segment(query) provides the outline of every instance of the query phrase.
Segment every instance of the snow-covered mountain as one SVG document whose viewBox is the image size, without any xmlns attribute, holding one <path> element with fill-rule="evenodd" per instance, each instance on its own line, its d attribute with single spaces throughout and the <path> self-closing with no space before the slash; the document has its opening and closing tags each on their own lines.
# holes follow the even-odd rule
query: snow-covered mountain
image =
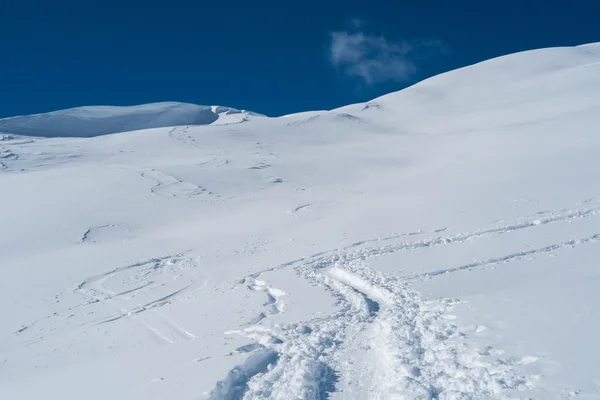
<svg viewBox="0 0 600 400">
<path fill-rule="evenodd" d="M 169 122 L 176 126 L 98 136 L 102 131 L 62 122 L 54 130 L 12 131 L 2 125 L 0 139 L 0 316 L 0 397 L 14 399 L 412 399 L 599 399 L 598 334 L 600 327 L 600 180 L 600 43 L 582 46 L 544 49 L 505 56 L 428 79 L 402 91 L 341 109 L 297 114 L 279 118 L 249 118 L 244 124 L 206 125 L 205 120 Z M 111 126 L 120 131 L 133 130 L 128 117 Z M 72 136 L 60 138 L 23 137 L 24 133 L 35 136 Z M 117 109 L 109 109 L 105 116 L 117 118 Z"/>
<path fill-rule="evenodd" d="M 0 119 L 0 132 L 11 134 L 42 137 L 90 137 L 135 130 L 186 125 L 219 125 L 243 122 L 252 117 L 259 117 L 263 115 L 243 110 L 238 110 L 230 107 L 214 106 L 202 106 L 188 103 L 170 102 L 164 102 L 133 106 L 120 107 L 114 106 L 95 106 L 81 107 L 39 114 Z"/>
</svg>

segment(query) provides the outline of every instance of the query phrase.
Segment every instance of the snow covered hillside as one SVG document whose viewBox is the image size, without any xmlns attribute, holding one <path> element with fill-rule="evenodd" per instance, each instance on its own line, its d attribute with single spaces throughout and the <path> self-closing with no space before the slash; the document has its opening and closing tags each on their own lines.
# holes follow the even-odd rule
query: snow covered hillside
<svg viewBox="0 0 600 400">
<path fill-rule="evenodd" d="M 259 117 L 263 115 L 228 107 L 216 106 L 201 106 L 193 104 L 172 102 L 165 102 L 125 107 L 103 106 L 80 107 L 47 113 L 0 119 L 0 132 L 11 134 L 44 137 L 90 137 L 135 130 L 186 125 L 219 125 L 243 122 L 252 117 Z"/>
<path fill-rule="evenodd" d="M 101 123 L 76 117 L 77 111 L 0 121 L 0 203 L 0 397 L 8 399 L 447 399 L 599 399 L 600 253 L 600 43 L 570 48 L 551 48 L 509 55 L 434 77 L 405 90 L 329 112 L 304 113 L 278 118 L 249 118 L 244 124 L 206 125 L 222 119 L 217 109 L 206 119 L 149 118 L 176 126 L 97 136 L 110 131 L 139 129 L 145 117 L 111 108 L 84 108 L 84 114 L 104 115 Z"/>
</svg>

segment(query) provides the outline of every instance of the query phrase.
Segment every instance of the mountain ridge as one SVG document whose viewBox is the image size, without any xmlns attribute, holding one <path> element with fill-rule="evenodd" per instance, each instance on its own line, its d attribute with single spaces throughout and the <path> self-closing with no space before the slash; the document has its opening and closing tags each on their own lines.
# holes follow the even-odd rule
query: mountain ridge
<svg viewBox="0 0 600 400">
<path fill-rule="evenodd" d="M 249 118 L 265 116 L 250 111 L 221 106 L 208 106 L 177 102 L 160 102 L 129 106 L 84 106 L 42 113 L 0 119 L 0 132 L 17 135 L 44 137 L 92 137 L 135 130 L 187 125 L 218 125 L 244 122 Z"/>
<path fill-rule="evenodd" d="M 253 118 L 292 118 L 331 112 L 339 112 L 354 115 L 370 108 L 391 107 L 407 112 L 403 115 L 394 115 L 400 120 L 410 120 L 416 114 L 430 111 L 427 107 L 451 99 L 453 103 L 460 101 L 459 97 L 473 94 L 480 97 L 480 101 L 472 102 L 472 107 L 479 107 L 487 102 L 490 108 L 498 106 L 487 93 L 491 90 L 509 91 L 529 80 L 542 79 L 547 73 L 555 73 L 571 68 L 579 68 L 600 63 L 600 42 L 574 46 L 552 47 L 530 50 L 504 55 L 429 77 L 403 89 L 383 95 L 369 101 L 356 103 L 329 110 L 300 112 L 277 117 L 270 117 L 251 111 L 223 106 L 211 106 L 169 101 L 127 106 L 115 106 L 105 105 L 83 106 L 43 113 L 17 116 L 0 119 L 0 132 L 15 135 L 46 137 L 91 137 L 137 130 L 188 125 L 222 125 L 243 122 Z M 424 98 L 425 102 L 415 102 L 414 96 Z M 495 79 L 489 80 L 491 74 Z"/>
</svg>

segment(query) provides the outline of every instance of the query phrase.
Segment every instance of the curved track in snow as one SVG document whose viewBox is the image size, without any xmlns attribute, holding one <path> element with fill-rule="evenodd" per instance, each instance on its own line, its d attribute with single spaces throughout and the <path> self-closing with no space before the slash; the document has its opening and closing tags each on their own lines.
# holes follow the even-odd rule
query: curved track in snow
<svg viewBox="0 0 600 400">
<path fill-rule="evenodd" d="M 241 282 L 250 289 L 264 291 L 271 300 L 264 303 L 268 308 L 250 327 L 226 333 L 247 337 L 256 343 L 248 348 L 252 353 L 245 364 L 235 367 L 226 378 L 218 382 L 211 395 L 211 399 L 316 399 L 339 398 L 400 399 L 513 399 L 515 391 L 525 391 L 533 387 L 535 378 L 517 375 L 513 370 L 516 360 L 499 358 L 494 351 L 476 349 L 461 340 L 461 336 L 449 313 L 456 301 L 452 299 L 426 301 L 409 285 L 412 280 L 518 260 L 524 257 L 599 241 L 600 233 L 551 245 L 540 249 L 528 250 L 464 266 L 402 278 L 369 268 L 366 261 L 370 258 L 401 251 L 411 251 L 480 239 L 492 235 L 502 235 L 549 224 L 596 216 L 600 214 L 600 207 L 564 210 L 543 213 L 495 228 L 424 240 L 376 247 L 360 247 L 375 242 L 368 240 L 340 250 L 319 254 L 271 268 L 247 277 Z M 268 325 L 269 316 L 283 311 L 280 290 L 271 288 L 261 277 L 272 270 L 293 267 L 296 273 L 311 283 L 326 288 L 336 299 L 340 310 L 333 314 L 297 323 Z M 355 352 L 362 352 L 360 359 L 354 359 Z"/>
</svg>

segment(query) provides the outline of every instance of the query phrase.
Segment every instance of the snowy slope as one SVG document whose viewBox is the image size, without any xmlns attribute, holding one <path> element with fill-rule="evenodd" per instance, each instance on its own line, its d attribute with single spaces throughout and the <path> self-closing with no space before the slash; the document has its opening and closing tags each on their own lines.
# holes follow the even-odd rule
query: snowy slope
<svg viewBox="0 0 600 400">
<path fill-rule="evenodd" d="M 505 56 L 441 75 L 367 103 L 279 118 L 251 118 L 242 124 L 165 127 L 89 138 L 29 138 L 10 134 L 0 135 L 0 316 L 0 393 L 7 399 L 423 399 L 600 399 L 599 332 L 600 323 L 600 141 L 600 43 L 578 47 L 545 49 Z"/>
<path fill-rule="evenodd" d="M 185 125 L 198 125 L 238 123 L 261 115 L 243 110 L 239 110 L 228 107 L 214 106 L 201 106 L 193 104 L 172 102 L 164 102 L 134 106 L 121 107 L 111 106 L 97 106 L 81 107 L 40 114 L 31 115 L 0 119 L 0 132 L 11 134 L 42 137 L 91 137 L 114 133 L 144 129 Z"/>
</svg>

